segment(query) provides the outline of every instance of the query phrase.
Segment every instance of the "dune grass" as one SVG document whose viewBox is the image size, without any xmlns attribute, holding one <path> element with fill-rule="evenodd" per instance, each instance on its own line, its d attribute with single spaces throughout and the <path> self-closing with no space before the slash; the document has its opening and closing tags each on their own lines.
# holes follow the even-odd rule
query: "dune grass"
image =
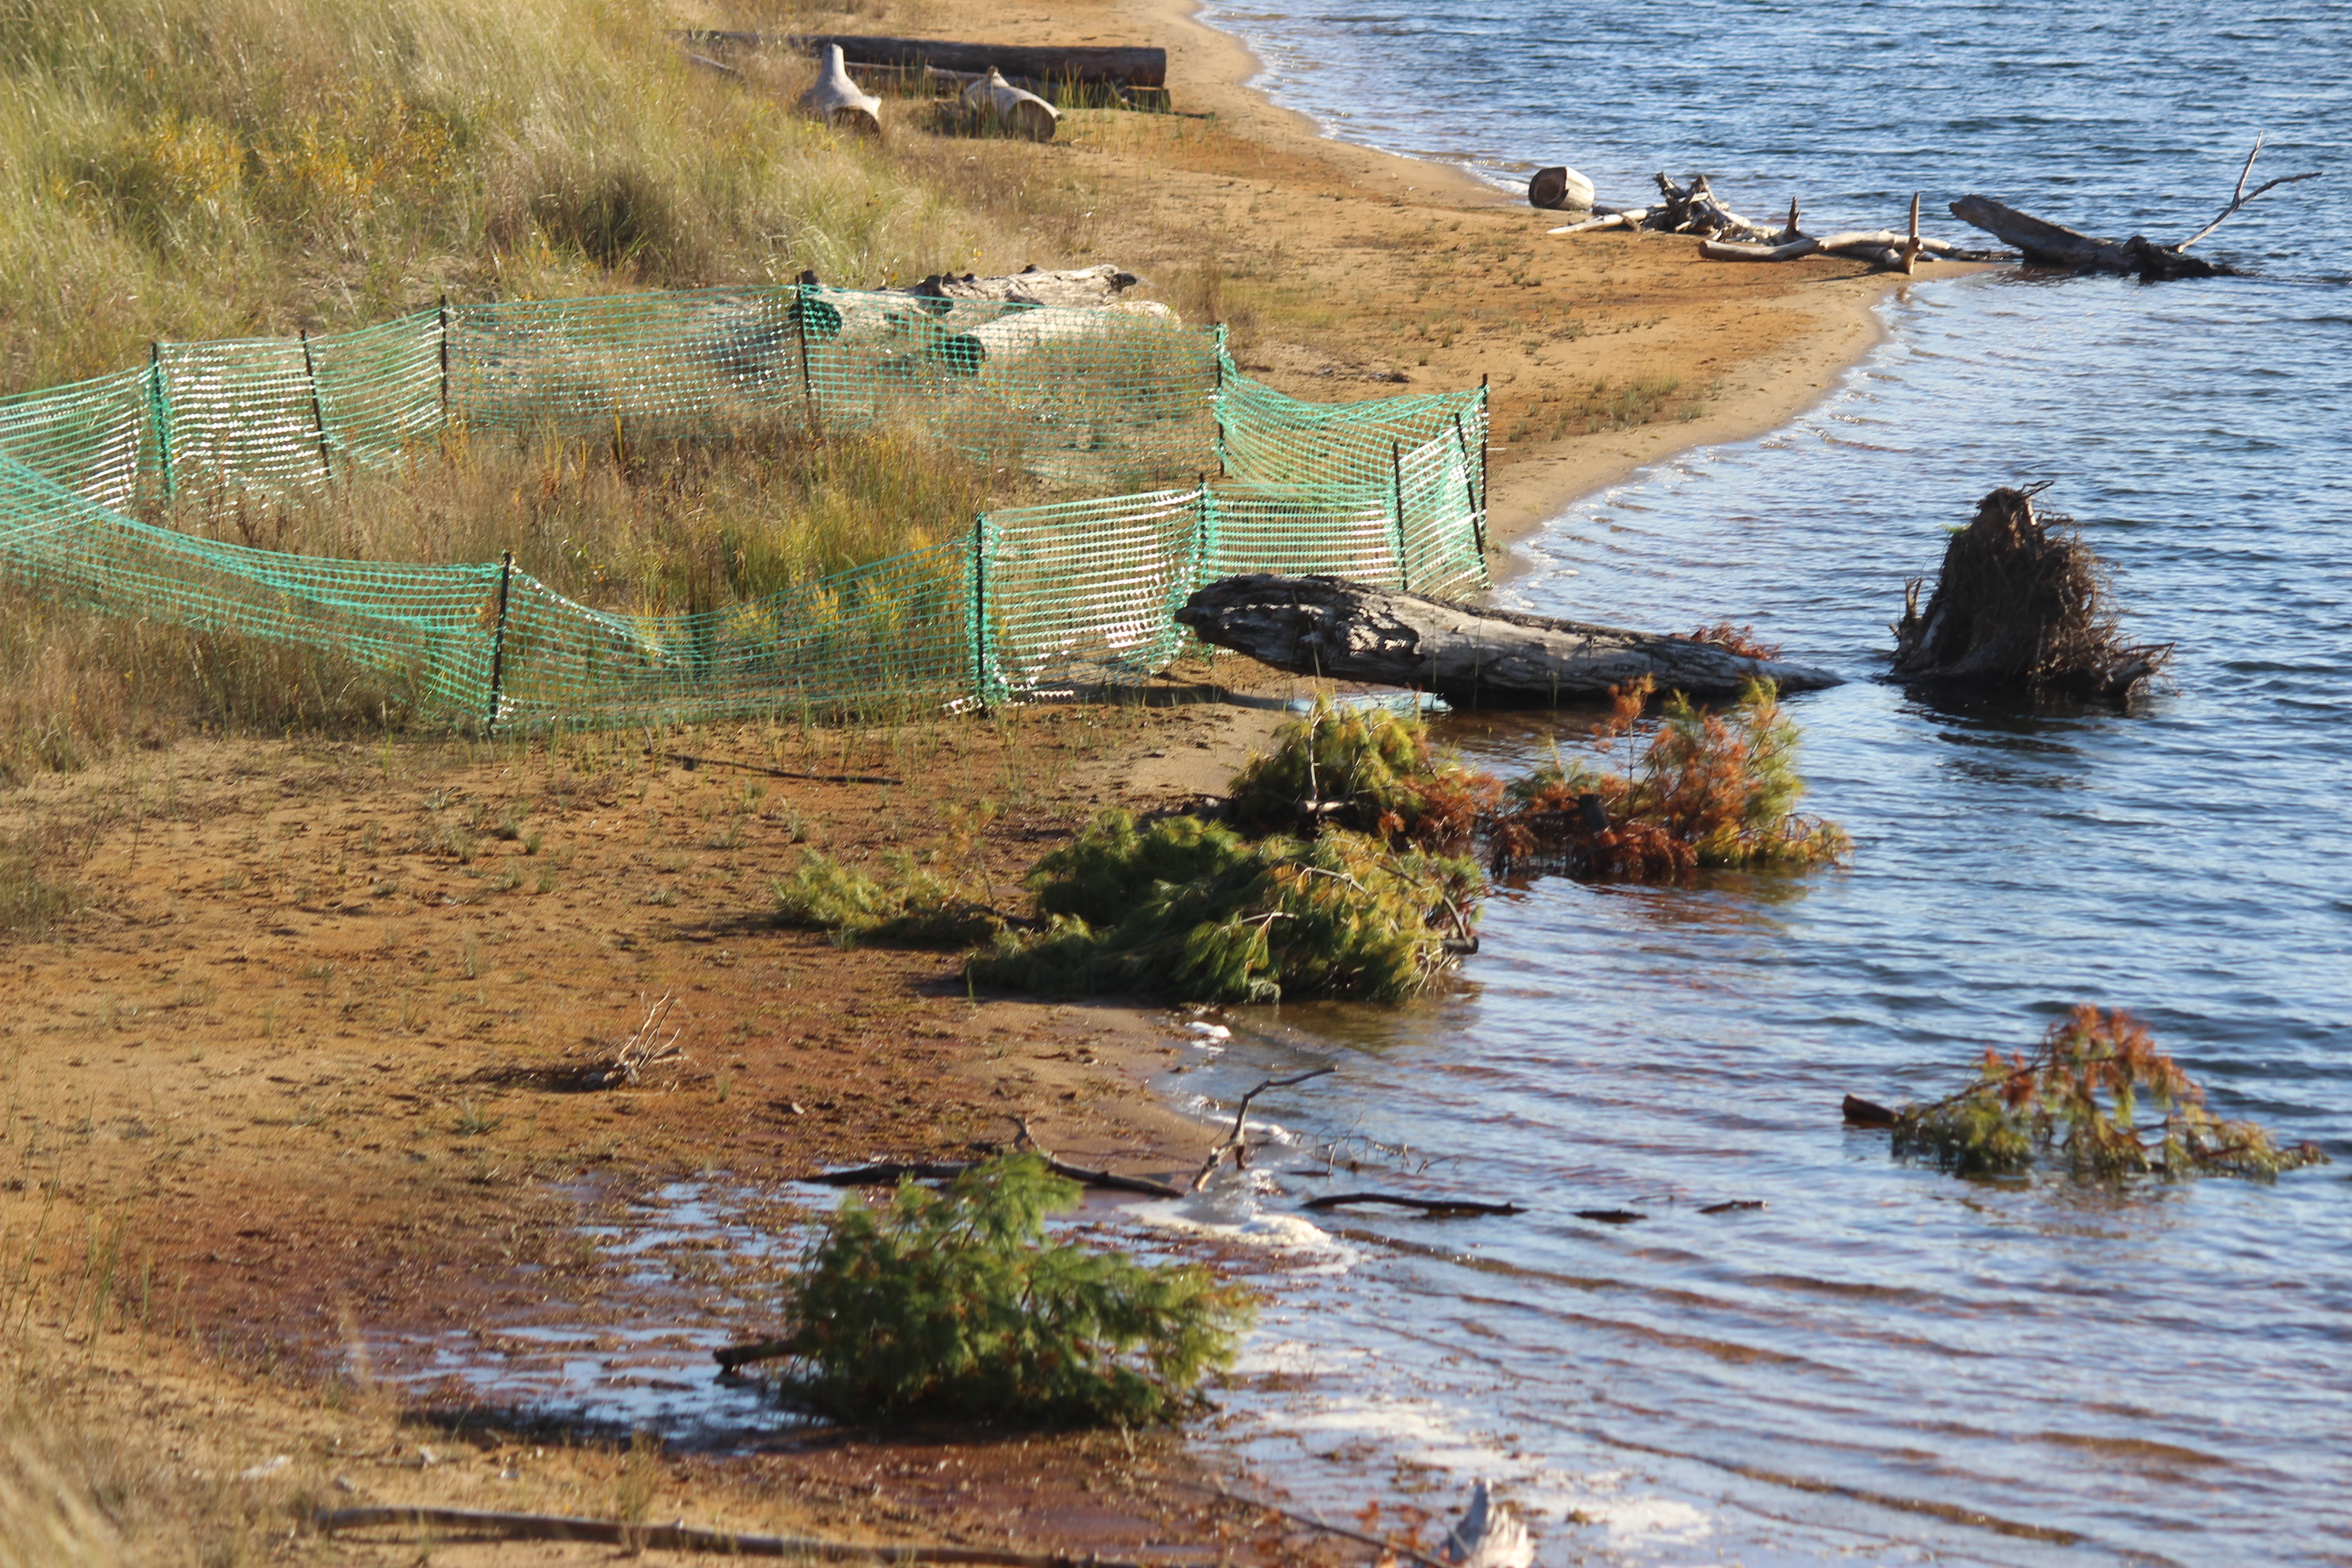
<svg viewBox="0 0 2352 1568">
<path fill-rule="evenodd" d="M 791 278 L 812 267 L 828 281 L 864 285 L 948 268 L 1016 267 L 1065 246 L 1079 209 L 1036 147 L 902 132 L 878 143 L 830 131 L 789 112 L 810 66 L 795 55 L 753 54 L 734 78 L 696 68 L 666 37 L 678 16 L 644 0 L 131 0 L 100 8 L 0 0 L 0 390 L 47 385 L 135 363 L 152 338 L 188 341 L 358 326 L 449 295 L 516 298 Z M 746 19 L 765 26 L 805 20 L 770 5 Z"/>
</svg>

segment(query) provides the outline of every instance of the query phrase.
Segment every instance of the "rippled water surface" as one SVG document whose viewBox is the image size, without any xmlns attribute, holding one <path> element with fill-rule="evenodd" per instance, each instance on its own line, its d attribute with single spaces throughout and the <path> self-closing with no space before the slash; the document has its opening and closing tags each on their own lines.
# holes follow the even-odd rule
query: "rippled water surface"
<svg viewBox="0 0 2352 1568">
<path fill-rule="evenodd" d="M 1509 177 L 1564 161 L 1630 200 L 1655 168 L 1704 169 L 1743 211 L 1776 214 L 1795 193 L 1822 225 L 1889 222 L 1916 188 L 1930 211 L 1973 189 L 2104 232 L 2185 235 L 2218 207 L 2257 128 L 2269 174 L 2325 166 L 2330 179 L 2273 193 L 2201 247 L 2262 276 L 2185 286 L 2000 273 L 1916 287 L 1885 307 L 1888 341 L 1815 412 L 1764 441 L 1695 453 L 1573 508 L 1528 545 L 1507 604 L 1670 630 L 1730 616 L 1853 682 L 1797 700 L 1812 801 L 1857 841 L 1850 871 L 1672 889 L 1599 889 L 1545 880 L 1496 903 L 1465 994 L 1399 1013 L 1295 1007 L 1245 1021 L 1225 1056 L 1171 1081 L 1217 1097 L 1293 1061 L 1335 1062 L 1339 1076 L 1260 1103 L 1299 1138 L 1272 1209 L 1328 1186 L 1309 1150 L 1340 1138 L 1368 1169 L 1333 1181 L 1520 1198 L 1526 1216 L 1440 1225 L 1356 1220 L 1285 1300 L 1255 1364 L 1287 1374 L 1238 1399 L 1227 1428 L 1236 1450 L 1334 1507 L 1363 1495 L 1366 1474 L 1507 1479 L 1541 1521 L 1542 1560 L 2352 1562 L 2352 1005 L 2351 777 L 2352 227 L 2340 183 L 2352 128 L 2352 12 L 2323 5 L 1466 4 L 1426 8 L 1287 0 L 1210 12 L 1257 46 L 1274 91 L 1344 135 Z M 2074 1000 L 2132 1007 L 2232 1113 L 2321 1143 L 2340 1163 L 2264 1187 L 2226 1182 L 2123 1196 L 1969 1184 L 1890 1162 L 1883 1138 L 1842 1129 L 1839 1098 L 1926 1096 L 1955 1084 L 1981 1044 L 2023 1045 Z M 1938 710 L 1877 681 L 1906 577 L 1932 572 L 1949 526 L 1992 484 L 2042 479 L 2112 567 L 2134 632 L 2179 644 L 2172 687 L 2124 713 Z M 1541 723 L 1456 721 L 1455 742 L 1498 770 L 1523 768 L 1552 741 Z M 1576 1209 L 1640 1212 L 1624 1226 L 1576 1218 Z"/>
</svg>

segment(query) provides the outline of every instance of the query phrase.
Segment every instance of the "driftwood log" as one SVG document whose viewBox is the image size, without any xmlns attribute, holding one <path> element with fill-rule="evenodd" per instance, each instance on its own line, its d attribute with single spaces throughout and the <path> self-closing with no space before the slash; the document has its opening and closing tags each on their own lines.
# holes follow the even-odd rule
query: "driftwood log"
<svg viewBox="0 0 2352 1568">
<path fill-rule="evenodd" d="M 1485 609 L 1329 577 L 1255 574 L 1223 579 L 1197 591 L 1175 616 L 1205 642 L 1243 652 L 1276 668 L 1305 674 L 1433 689 L 1454 702 L 1508 707 L 1606 700 L 1612 689 L 1649 675 L 1662 689 L 1699 697 L 1733 697 L 1750 680 L 1770 679 L 1786 692 L 1840 685 L 1841 678 L 1822 669 L 1744 656 L 1705 641 Z"/>
<path fill-rule="evenodd" d="M 2136 235 L 2120 242 L 2097 237 L 2018 210 L 1990 197 L 1971 194 L 1950 205 L 1952 215 L 2016 247 L 2029 264 L 2134 275 L 2151 280 L 2242 275 L 2238 268 L 2185 255 L 2189 247 L 2210 234 L 2252 200 L 2273 188 L 2319 177 L 2320 171 L 2278 177 L 2249 192 L 2245 185 L 2263 142 L 2259 134 L 2238 179 L 2231 196 L 2212 221 L 2189 237 L 2168 247 Z"/>
<path fill-rule="evenodd" d="M 1037 94 L 1010 84 L 999 71 L 992 68 L 982 79 L 974 80 L 962 90 L 961 102 L 973 130 L 996 132 L 1039 142 L 1052 141 L 1058 126 L 1059 110 Z"/>
<path fill-rule="evenodd" d="M 1564 166 L 1553 166 L 1537 170 L 1528 182 L 1528 198 L 1530 205 L 1538 209 L 1555 210 L 1588 210 L 1592 207 L 1596 194 L 1592 182 L 1579 172 Z"/>
<path fill-rule="evenodd" d="M 818 79 L 798 100 L 798 108 L 837 129 L 848 129 L 877 135 L 881 133 L 881 100 L 862 90 L 849 76 L 840 46 L 829 46 Z"/>
<path fill-rule="evenodd" d="M 1933 595 L 1922 611 L 1919 579 L 1906 585 L 1905 616 L 1892 626 L 1897 645 L 1891 673 L 1899 680 L 1951 688 L 2116 700 L 2163 667 L 2171 645 L 2137 645 L 2124 640 L 2099 563 L 2068 519 L 2039 517 L 2032 502 L 2038 486 L 2023 489 L 1999 488 L 1983 498 L 1970 524 L 1949 539 Z"/>
<path fill-rule="evenodd" d="M 753 47 L 780 46 L 822 58 L 828 47 L 839 47 L 851 63 L 919 71 L 928 67 L 941 72 L 980 76 L 993 68 L 1008 76 L 1045 81 L 1164 89 L 1167 79 L 1166 49 L 1153 47 L 1056 45 L 1018 46 L 880 36 L 768 33 L 695 28 L 682 35 L 688 41 Z"/>
</svg>

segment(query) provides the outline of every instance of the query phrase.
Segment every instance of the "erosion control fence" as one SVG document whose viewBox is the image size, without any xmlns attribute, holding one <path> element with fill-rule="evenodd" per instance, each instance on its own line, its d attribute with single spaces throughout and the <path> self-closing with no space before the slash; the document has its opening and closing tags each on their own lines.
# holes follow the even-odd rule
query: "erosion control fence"
<svg viewBox="0 0 2352 1568">
<path fill-rule="evenodd" d="M 1165 668 L 1184 643 L 1171 613 L 1202 582 L 1243 571 L 1326 572 L 1415 591 L 1461 594 L 1485 585 L 1485 390 L 1325 405 L 1298 402 L 1241 374 L 1221 331 L 1126 309 L 1071 310 L 782 286 L 435 308 L 342 335 L 154 345 L 146 365 L 80 384 L 0 399 L 0 580 L 15 590 L 151 623 L 320 648 L 392 675 L 419 704 L 476 726 L 604 723 L 859 710 L 886 698 L 964 705 L 1132 681 Z M 725 439 L 783 427 L 845 434 L 905 430 L 1100 499 L 986 512 L 962 539 L 809 581 L 778 595 L 684 616 L 577 603 L 505 563 L 441 566 L 334 559 L 248 548 L 159 525 L 177 499 L 299 495 L 362 470 L 408 465 L 453 433 L 530 440 Z"/>
</svg>

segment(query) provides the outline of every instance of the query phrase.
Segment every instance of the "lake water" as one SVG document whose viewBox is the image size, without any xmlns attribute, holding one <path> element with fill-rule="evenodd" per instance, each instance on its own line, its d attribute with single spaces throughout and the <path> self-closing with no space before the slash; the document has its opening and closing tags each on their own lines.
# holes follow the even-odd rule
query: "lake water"
<svg viewBox="0 0 2352 1568">
<path fill-rule="evenodd" d="M 1813 807 L 1853 833 L 1851 870 L 1654 889 L 1539 882 L 1496 901 L 1461 994 L 1402 1011 L 1297 1006 L 1239 1016 L 1234 1044 L 1170 1082 L 1216 1100 L 1293 1063 L 1335 1064 L 1338 1075 L 1259 1102 L 1295 1140 L 1257 1200 L 1273 1215 L 1325 1189 L 1318 1144 L 1366 1164 L 1347 1184 L 1518 1198 L 1523 1217 L 1436 1224 L 1364 1218 L 1269 1267 L 1282 1294 L 1251 1367 L 1284 1374 L 1234 1394 L 1211 1452 L 1320 1508 L 1496 1479 L 1537 1515 L 1541 1561 L 2352 1563 L 2352 9 L 2324 5 L 1799 5 L 1460 0 L 1443 7 L 1284 0 L 1209 11 L 1259 50 L 1267 89 L 1341 136 L 1466 166 L 1515 189 L 1536 165 L 1566 162 L 1627 203 L 1658 169 L 1707 172 L 1729 205 L 1763 217 L 1801 194 L 1812 228 L 1890 225 L 1916 189 L 1932 217 L 1970 190 L 2101 233 L 2179 238 L 2217 211 L 2257 130 L 2270 137 L 2256 179 L 2322 166 L 2328 179 L 2272 192 L 2199 247 L 2260 277 L 2172 285 L 2000 272 L 1911 287 L 1884 307 L 1887 341 L 1808 416 L 1763 440 L 1687 454 L 1571 508 L 1525 547 L 1505 604 L 1671 631 L 1729 616 L 1853 683 L 1795 700 Z M 2074 1001 L 2130 1007 L 2210 1089 L 2217 1109 L 2322 1144 L 2339 1163 L 2266 1187 L 2226 1181 L 2125 1194 L 1969 1183 L 1890 1161 L 1884 1139 L 1841 1127 L 1840 1097 L 1927 1098 L 1959 1084 L 1981 1046 L 2022 1047 Z M 2131 631 L 2179 647 L 2169 687 L 2121 713 L 1940 710 L 1879 682 L 1903 590 L 1993 485 L 2042 479 L 2112 567 Z M 1551 744 L 1541 723 L 1454 721 L 1451 738 L 1498 772 L 1525 768 Z M 1576 1209 L 1641 1212 L 1623 1226 L 1577 1219 Z"/>
</svg>

